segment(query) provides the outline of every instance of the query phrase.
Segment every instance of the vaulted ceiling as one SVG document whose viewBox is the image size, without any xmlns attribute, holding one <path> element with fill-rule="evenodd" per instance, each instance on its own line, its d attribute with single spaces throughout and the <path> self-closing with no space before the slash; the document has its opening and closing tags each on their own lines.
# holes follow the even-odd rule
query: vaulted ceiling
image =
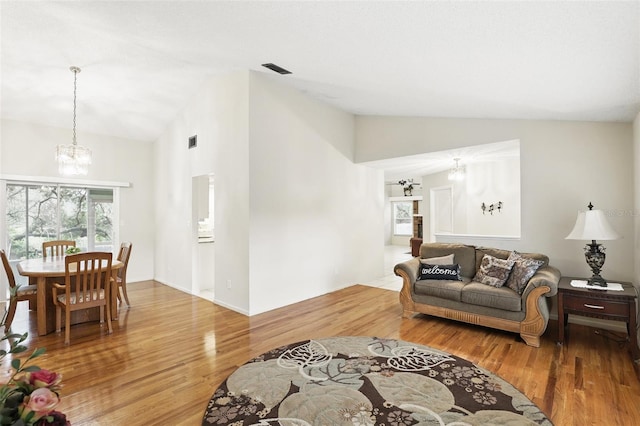
<svg viewBox="0 0 640 426">
<path fill-rule="evenodd" d="M 73 64 L 83 70 L 78 76 L 78 130 L 153 142 L 210 76 L 235 70 L 253 70 L 263 73 L 337 107 L 356 114 L 449 117 L 545 119 L 631 122 L 640 110 L 640 1 L 581 2 L 524 2 L 306 1 L 294 2 L 268 1 L 4 1 L 0 3 L 1 45 L 1 113 L 4 118 L 70 128 L 72 119 Z M 260 65 L 270 61 L 293 72 L 280 76 Z"/>
</svg>

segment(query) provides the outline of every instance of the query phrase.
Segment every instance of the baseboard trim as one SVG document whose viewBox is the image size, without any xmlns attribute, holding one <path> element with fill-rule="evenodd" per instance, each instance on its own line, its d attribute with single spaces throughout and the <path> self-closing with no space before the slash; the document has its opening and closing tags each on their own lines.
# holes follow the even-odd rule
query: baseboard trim
<svg viewBox="0 0 640 426">
<path fill-rule="evenodd" d="M 209 299 L 204 298 L 203 299 L 215 304 L 231 310 L 249 317 L 248 311 L 242 309 L 232 305 L 225 303 L 219 301 L 215 299 L 215 294 L 213 302 Z M 178 287 L 169 283 L 157 279 L 153 279 L 162 284 L 175 289 L 194 296 L 202 298 L 202 297 L 197 294 L 193 293 L 184 288 Z"/>
<path fill-rule="evenodd" d="M 213 301 L 212 303 L 231 310 L 238 313 L 242 314 L 246 316 L 250 316 L 248 311 L 244 310 L 232 305 L 215 300 L 215 296 Z"/>
</svg>

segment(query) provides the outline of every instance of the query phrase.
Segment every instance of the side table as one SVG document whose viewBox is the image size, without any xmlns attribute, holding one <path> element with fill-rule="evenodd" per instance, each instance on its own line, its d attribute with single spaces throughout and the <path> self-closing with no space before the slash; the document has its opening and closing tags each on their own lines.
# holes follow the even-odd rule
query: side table
<svg viewBox="0 0 640 426">
<path fill-rule="evenodd" d="M 619 282 L 623 287 L 623 291 L 605 290 L 595 290 L 570 286 L 572 280 L 587 280 L 583 278 L 561 277 L 558 286 L 558 309 L 559 335 L 558 342 L 563 345 L 565 336 L 565 328 L 568 324 L 568 314 L 572 314 L 602 319 L 621 321 L 626 322 L 631 349 L 632 358 L 636 364 L 640 363 L 640 352 L 637 339 L 637 318 L 636 303 L 637 295 L 636 290 L 630 282 Z"/>
</svg>

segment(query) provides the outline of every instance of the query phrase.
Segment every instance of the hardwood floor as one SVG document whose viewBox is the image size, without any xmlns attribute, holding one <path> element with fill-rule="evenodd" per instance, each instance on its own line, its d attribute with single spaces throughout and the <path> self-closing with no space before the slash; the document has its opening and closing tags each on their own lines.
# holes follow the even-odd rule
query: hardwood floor
<svg viewBox="0 0 640 426">
<path fill-rule="evenodd" d="M 48 353 L 37 359 L 37 365 L 63 374 L 62 404 L 59 408 L 76 425 L 197 425 L 201 423 L 206 404 L 218 385 L 236 368 L 259 354 L 282 345 L 307 339 L 341 335 L 356 335 L 395 338 L 415 342 L 446 351 L 471 361 L 503 377 L 536 403 L 557 425 L 637 425 L 640 421 L 640 384 L 628 351 L 605 334 L 596 334 L 594 329 L 571 324 L 567 344 L 556 346 L 557 322 L 552 322 L 543 337 L 540 348 L 527 347 L 517 335 L 425 316 L 403 319 L 396 291 L 358 285 L 250 318 L 152 281 L 128 284 L 131 309 L 122 308 L 112 335 L 108 336 L 98 323 L 72 326 L 70 346 L 65 348 L 63 335 L 53 333 L 42 337 L 36 336 L 35 313 L 27 311 L 27 303 L 20 303 L 13 328 L 17 332 L 29 331 L 29 348 L 46 347 Z M 8 368 L 8 360 L 4 360 L 3 371 Z"/>
</svg>

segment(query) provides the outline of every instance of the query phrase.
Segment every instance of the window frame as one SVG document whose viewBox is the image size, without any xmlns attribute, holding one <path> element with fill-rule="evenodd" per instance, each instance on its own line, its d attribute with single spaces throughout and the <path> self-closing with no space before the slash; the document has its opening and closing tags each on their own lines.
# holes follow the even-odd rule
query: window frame
<svg viewBox="0 0 640 426">
<path fill-rule="evenodd" d="M 395 200 L 391 202 L 392 216 L 392 232 L 393 236 L 404 237 L 413 235 L 413 200 Z M 400 233 L 398 230 L 398 220 L 397 213 L 398 211 L 397 206 L 401 204 L 406 204 L 409 206 L 408 227 L 408 231 L 405 233 Z"/>
<path fill-rule="evenodd" d="M 7 242 L 7 220 L 6 213 L 7 205 L 6 201 L 7 191 L 7 184 L 30 185 L 57 185 L 69 187 L 80 187 L 88 189 L 109 189 L 113 191 L 113 210 L 112 214 L 113 226 L 113 248 L 115 254 L 119 248 L 120 242 L 120 189 L 132 187 L 130 183 L 126 182 L 111 181 L 79 180 L 61 177 L 57 178 L 53 177 L 9 175 L 0 175 L 0 209 L 3 213 L 0 222 L 0 238 L 2 242 Z M 0 274 L 0 301 L 7 300 L 4 296 L 8 290 L 8 285 L 6 274 Z M 20 275 L 16 275 L 16 279 L 19 279 Z"/>
</svg>

